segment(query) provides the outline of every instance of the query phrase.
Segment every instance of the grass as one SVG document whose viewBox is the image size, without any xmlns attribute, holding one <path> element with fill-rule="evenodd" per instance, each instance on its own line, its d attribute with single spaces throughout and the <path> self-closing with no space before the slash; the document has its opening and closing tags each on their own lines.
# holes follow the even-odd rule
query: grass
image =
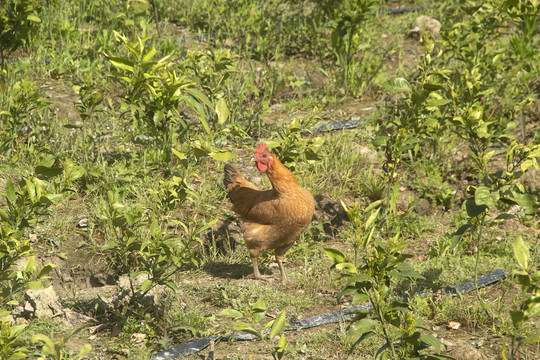
<svg viewBox="0 0 540 360">
<path fill-rule="evenodd" d="M 263 298 L 271 317 L 285 310 L 288 318 L 304 318 L 339 309 L 336 296 L 345 285 L 322 248 L 335 247 L 351 259 L 357 231 L 340 204 L 364 209 L 379 199 L 383 203 L 375 237 L 385 240 L 399 233 L 413 257 L 407 262 L 426 279 L 393 284 L 393 294 L 416 288 L 434 290 L 473 278 L 479 249 L 478 274 L 500 267 L 510 272 L 518 268 L 512 244 L 519 233 L 530 249 L 530 272 L 538 271 L 538 170 L 532 165 L 521 179 L 517 167 L 508 183 L 493 179 L 498 170 L 506 170 L 506 152 L 513 138 L 532 148 L 539 138 L 537 80 L 540 73 L 537 53 L 511 37 L 523 29 L 517 13 L 508 11 L 490 23 L 508 22 L 507 32 L 493 32 L 481 56 L 471 59 L 466 46 L 475 40 L 464 37 L 462 49 L 451 48 L 451 27 L 459 22 L 472 27 L 478 13 L 464 15 L 464 8 L 447 0 L 436 6 L 423 0 L 424 11 L 392 15 L 374 11 L 359 26 L 350 43 L 355 48 L 347 78 L 338 59 L 340 48 L 332 43 L 331 32 L 355 9 L 350 2 L 304 1 L 157 1 L 159 32 L 150 2 L 54 1 L 44 7 L 27 0 L 17 0 L 29 4 L 41 22 L 23 21 L 18 26 L 21 43 L 0 66 L 0 193 L 0 208 L 7 209 L 7 183 L 39 176 L 44 188 L 59 196 L 44 215 L 21 232 L 30 239 L 40 266 L 49 261 L 57 265 L 49 280 L 66 306 L 114 325 L 89 339 L 84 331 L 75 335 L 66 349 L 73 356 L 88 341 L 94 349 L 83 358 L 143 358 L 193 337 L 231 333 L 231 321 L 216 315 L 226 308 L 244 311 Z M 317 198 L 315 220 L 287 254 L 286 265 L 292 284 L 254 282 L 249 256 L 221 182 L 224 160 L 237 164 L 248 179 L 265 188 L 270 182 L 250 165 L 249 158 L 258 142 L 274 142 L 290 162 L 300 183 Z M 517 283 L 510 278 L 480 291 L 481 304 L 473 293 L 454 298 L 427 297 L 412 307 L 429 328 L 441 328 L 455 320 L 463 327 L 444 336 L 457 343 L 481 331 L 494 347 L 485 355 L 501 357 L 503 341 L 511 339 L 513 299 L 521 293 Z M 347 322 L 289 334 L 288 358 L 318 359 L 371 358 L 383 343 L 372 337 L 347 354 L 358 337 L 347 335 Z M 91 299 L 80 300 L 76 295 L 92 290 L 100 297 L 100 287 L 91 287 L 89 279 L 110 279 L 110 287 L 120 277 L 154 266 L 174 272 L 169 278 L 157 271 L 151 286 L 173 286 L 156 307 L 140 307 L 126 299 L 115 302 L 113 310 L 91 308 Z M 496 193 L 530 197 L 531 211 L 520 201 L 515 218 L 481 228 L 479 248 L 469 232 L 456 245 L 453 235 L 460 226 L 476 221 L 465 206 L 481 185 Z M 426 43 L 407 36 L 419 14 L 437 17 L 444 25 L 426 64 Z M 216 359 L 270 358 L 269 350 L 256 343 L 221 343 L 216 346 Z M 21 337 L 35 352 L 40 350 L 29 340 L 32 334 L 45 333 L 57 340 L 68 331 L 54 321 L 32 319 Z M 295 124 L 349 120 L 361 117 L 359 128 L 312 134 L 295 128 Z M 468 128 L 455 119 L 480 106 L 487 126 Z M 124 36 L 132 48 L 145 38 L 146 59 L 134 60 L 115 32 Z M 484 140 L 494 152 L 483 168 L 471 159 Z M 509 212 L 513 204 L 487 201 L 487 219 Z M 465 84 L 464 63 L 473 60 L 484 76 Z M 520 346 L 517 358 L 532 359 L 540 354 L 537 343 Z M 262 273 L 278 277 L 271 253 L 260 257 Z M 537 318 L 532 318 L 520 330 L 523 337 L 538 332 Z M 410 88 L 390 89 L 389 78 L 404 78 Z M 395 180 L 399 185 L 393 211 L 387 193 Z M 17 306 L 5 303 L 0 310 L 12 311 Z M 521 126 L 501 127 L 522 118 Z M 540 37 L 534 32 L 529 44 L 537 44 Z M 512 62 L 527 65 L 517 73 Z M 89 84 L 96 94 L 79 91 Z M 503 46 L 506 58 L 494 56 Z M 81 219 L 88 219 L 88 227 L 77 226 Z M 137 78 L 129 67 L 145 72 Z M 126 89 L 141 89 L 131 98 Z M 67 172 L 77 166 L 80 177 Z M 399 7 L 416 5 L 401 0 Z M 151 233 L 154 220 L 160 231 Z M 380 2 L 381 9 L 396 5 Z M 538 7 L 520 10 L 538 13 Z M 22 295 L 12 298 L 23 305 Z"/>
</svg>

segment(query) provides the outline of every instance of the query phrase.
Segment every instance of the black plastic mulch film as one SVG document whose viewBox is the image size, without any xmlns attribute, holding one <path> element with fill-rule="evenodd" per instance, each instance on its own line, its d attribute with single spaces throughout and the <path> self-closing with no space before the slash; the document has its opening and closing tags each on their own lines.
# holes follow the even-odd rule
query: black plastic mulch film
<svg viewBox="0 0 540 360">
<path fill-rule="evenodd" d="M 234 335 L 222 336 L 215 336 L 193 339 L 165 351 L 160 352 L 151 356 L 151 360 L 169 360 L 178 359 L 191 354 L 199 352 L 209 346 L 212 341 L 225 340 L 245 341 L 250 340 L 256 340 L 257 336 L 247 333 L 239 333 Z M 307 329 L 318 326 L 335 323 L 342 321 L 347 321 L 353 318 L 355 313 L 361 310 L 371 310 L 371 304 L 365 304 L 363 305 L 355 306 L 332 312 L 300 320 L 294 322 L 294 325 L 283 329 L 285 331 L 291 331 Z M 505 278 L 506 272 L 502 269 L 497 269 L 478 278 L 478 288 L 487 286 L 497 282 Z M 447 287 L 442 290 L 447 296 L 454 296 L 459 293 L 463 294 L 475 288 L 473 279 L 455 286 Z M 408 295 L 402 296 L 407 299 Z"/>
</svg>

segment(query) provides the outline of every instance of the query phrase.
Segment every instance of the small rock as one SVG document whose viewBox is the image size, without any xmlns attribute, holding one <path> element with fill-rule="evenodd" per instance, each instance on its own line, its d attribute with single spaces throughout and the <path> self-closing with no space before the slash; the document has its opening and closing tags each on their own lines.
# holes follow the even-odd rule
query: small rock
<svg viewBox="0 0 540 360">
<path fill-rule="evenodd" d="M 60 303 L 57 295 L 53 287 L 50 286 L 44 289 L 29 289 L 25 294 L 26 301 L 24 307 L 24 314 L 26 318 L 59 318 L 63 321 L 63 325 L 69 328 L 74 328 L 79 327 L 89 322 L 96 322 L 94 319 L 82 314 L 76 312 L 68 308 L 63 308 Z"/>
<path fill-rule="evenodd" d="M 128 275 L 119 276 L 118 285 L 120 288 L 128 290 L 131 289 L 130 276 Z M 135 288 L 139 287 L 143 282 L 149 278 L 147 274 L 139 274 L 139 275 L 132 279 L 131 280 L 132 283 Z"/>
<path fill-rule="evenodd" d="M 81 219 L 77 225 L 78 228 L 87 228 L 89 226 L 89 222 L 87 218 L 82 218 L 84 219 Z"/>
<path fill-rule="evenodd" d="M 147 334 L 141 333 L 133 333 L 131 337 L 131 341 L 138 344 L 143 343 L 144 343 L 147 337 Z"/>
<path fill-rule="evenodd" d="M 44 289 L 29 289 L 25 294 L 25 301 L 24 310 L 26 315 L 31 317 L 40 318 L 46 317 L 51 318 L 62 313 L 62 308 L 59 302 L 59 299 L 53 287 L 50 286 Z"/>
<path fill-rule="evenodd" d="M 438 38 L 440 34 L 441 24 L 439 21 L 431 17 L 423 15 L 420 15 L 416 20 L 417 27 L 418 27 L 423 31 L 427 30 L 428 31 L 432 33 L 433 37 Z"/>
<path fill-rule="evenodd" d="M 68 308 L 63 308 L 63 321 L 65 326 L 73 328 L 77 328 L 82 326 L 87 323 L 95 323 L 96 320 L 83 314 L 81 314 L 73 310 Z"/>
<path fill-rule="evenodd" d="M 452 321 L 451 320 L 448 324 L 447 328 L 450 329 L 457 330 L 462 325 L 458 322 Z"/>
<path fill-rule="evenodd" d="M 452 342 L 444 338 L 442 338 L 440 339 L 441 343 L 442 344 L 448 349 L 450 347 L 452 347 L 456 345 Z"/>
</svg>

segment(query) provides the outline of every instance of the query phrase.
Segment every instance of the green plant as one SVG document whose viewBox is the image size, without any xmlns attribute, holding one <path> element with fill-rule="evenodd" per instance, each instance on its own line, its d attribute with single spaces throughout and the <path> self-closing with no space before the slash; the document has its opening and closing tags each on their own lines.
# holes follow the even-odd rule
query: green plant
<svg viewBox="0 0 540 360">
<path fill-rule="evenodd" d="M 232 309 L 225 309 L 217 315 L 229 317 L 236 320 L 240 319 L 245 321 L 237 321 L 233 323 L 234 329 L 237 331 L 246 332 L 255 335 L 260 340 L 262 340 L 266 347 L 270 352 L 274 359 L 282 359 L 287 349 L 288 341 L 282 331 L 285 326 L 289 326 L 286 321 L 284 310 L 275 318 L 262 327 L 259 324 L 266 315 L 266 305 L 264 300 L 259 299 L 249 308 L 247 308 L 242 312 Z M 281 332 L 281 335 L 276 345 L 274 340 Z M 271 346 L 273 342 L 275 345 Z"/>
<path fill-rule="evenodd" d="M 20 146 L 29 146 L 42 144 L 47 137 L 44 133 L 51 130 L 48 125 L 44 127 L 42 122 L 43 112 L 51 106 L 41 95 L 36 83 L 22 79 L 5 87 L 0 93 L 0 120 L 3 125 L 0 129 L 0 150 L 6 158 L 14 157 L 10 160 L 17 161 L 17 155 L 15 151 Z M 45 128 L 45 131 L 39 129 Z"/>
<path fill-rule="evenodd" d="M 123 203 L 119 190 L 109 190 L 103 202 L 103 207 L 97 215 L 98 224 L 102 223 L 110 233 L 112 239 L 105 244 L 101 249 L 110 255 L 111 265 L 122 272 L 129 271 L 136 263 L 136 256 L 134 253 L 137 248 L 137 241 L 140 245 L 141 240 L 137 232 L 142 228 L 148 225 L 148 220 L 145 209 L 139 204 L 133 204 L 127 205 Z"/>
<path fill-rule="evenodd" d="M 88 162 L 88 147 L 90 147 L 89 140 L 93 138 L 87 136 L 88 130 L 87 128 L 88 120 L 92 120 L 96 113 L 101 110 L 97 108 L 103 101 L 104 98 L 102 93 L 96 89 L 96 84 L 91 84 L 88 80 L 81 86 L 73 86 L 73 90 L 78 94 L 80 98 L 79 102 L 75 103 L 75 107 L 79 112 L 82 121 L 82 125 L 76 124 L 67 124 L 63 127 L 72 128 L 82 128 L 83 145 L 84 152 L 84 160 Z M 91 143 L 95 146 L 94 142 Z"/>
<path fill-rule="evenodd" d="M 173 316 L 174 320 L 172 320 L 173 328 L 169 329 L 175 331 L 182 330 L 187 331 L 193 336 L 198 337 L 207 336 L 209 332 L 207 329 L 208 324 L 215 321 L 215 315 L 208 315 L 204 314 L 201 310 L 193 309 L 191 310 L 181 310 L 176 312 Z"/>
<path fill-rule="evenodd" d="M 12 325 L 10 321 L 4 316 L 0 316 L 1 320 L 0 333 L 0 354 L 2 359 L 11 360 L 15 360 L 28 358 L 30 351 L 28 348 L 29 345 L 24 337 L 26 335 L 27 327 L 26 325 Z"/>
<path fill-rule="evenodd" d="M 355 95 L 359 94 L 364 84 L 359 83 L 357 78 L 368 75 L 373 77 L 372 72 L 377 72 L 381 66 L 376 67 L 374 71 L 367 71 L 361 67 L 371 62 L 368 55 L 372 50 L 367 37 L 363 36 L 368 20 L 373 14 L 378 1 L 374 0 L 355 0 L 353 1 L 345 1 L 340 10 L 340 17 L 336 25 L 333 29 L 330 37 L 333 53 L 343 73 L 337 77 L 337 84 L 345 88 L 346 92 Z M 356 54 L 360 51 L 364 51 L 363 59 L 357 61 Z M 365 80 L 369 83 L 373 80 L 369 78 Z"/>
<path fill-rule="evenodd" d="M 82 166 L 75 165 L 72 159 L 68 158 L 64 160 L 63 164 L 53 157 L 42 158 L 39 164 L 35 169 L 35 174 L 39 179 L 51 182 L 57 193 L 77 192 L 75 185 L 80 181 L 85 181 L 86 171 Z M 62 177 L 58 176 L 62 173 Z"/>
<path fill-rule="evenodd" d="M 540 342 L 540 332 L 525 337 L 521 334 L 521 330 L 524 323 L 537 316 L 540 315 L 540 285 L 539 287 L 540 272 L 529 262 L 530 258 L 530 253 L 528 247 L 519 234 L 513 242 L 514 257 L 520 268 L 512 272 L 520 287 L 520 292 L 514 300 L 514 308 L 510 312 L 513 328 L 511 331 L 511 344 L 509 357 L 507 358 L 505 353 L 506 349 L 506 342 L 503 343 L 502 358 L 505 360 L 512 360 L 517 359 L 517 352 L 520 345 L 530 343 L 536 343 Z"/>
<path fill-rule="evenodd" d="M 404 97 L 395 110 L 391 113 L 391 120 L 383 125 L 382 132 L 393 134 L 399 130 L 405 133 L 401 135 L 409 145 L 402 150 L 407 154 L 410 160 L 415 160 L 421 150 L 431 156 L 438 156 L 444 144 L 442 140 L 446 138 L 445 133 L 446 127 L 442 119 L 450 100 L 444 98 L 440 93 L 449 71 L 438 64 L 443 53 L 440 49 L 435 53 L 435 43 L 429 34 L 424 34 L 421 39 L 423 54 L 415 74 L 416 83 L 412 84 L 404 78 L 390 78 L 382 84 L 388 92 L 397 94 L 404 93 Z M 383 145 L 384 141 L 375 144 Z"/>
<path fill-rule="evenodd" d="M 383 165 L 383 178 L 386 188 L 386 195 L 384 201 L 384 210 L 386 215 L 398 213 L 398 209 L 397 205 L 400 186 L 400 177 L 401 179 L 400 169 L 402 165 L 402 155 L 415 147 L 416 139 L 408 134 L 407 128 L 400 128 L 397 132 L 384 136 L 377 137 L 374 141 L 374 145 L 378 147 L 383 147 L 385 153 L 386 159 Z"/>
<path fill-rule="evenodd" d="M 452 358 L 440 354 L 440 341 L 430 333 L 423 335 L 421 330 L 428 331 L 422 324 L 422 320 L 413 312 L 410 304 L 404 300 L 391 300 L 392 289 L 396 285 L 396 281 L 405 280 L 424 279 L 404 261 L 412 255 L 403 254 L 402 249 L 408 244 L 398 242 L 399 234 L 394 237 L 385 244 L 377 238 L 372 244 L 370 236 L 363 244 L 363 249 L 366 254 L 364 258 L 364 265 L 359 267 L 347 261 L 345 255 L 338 250 L 327 248 L 326 253 L 334 263 L 333 267 L 342 271 L 339 277 L 348 279 L 345 289 L 338 294 L 338 301 L 345 295 L 353 295 L 353 303 L 368 301 L 372 307 L 372 311 L 361 311 L 357 313 L 348 329 L 350 335 L 359 337 L 352 347 L 351 351 L 364 340 L 371 336 L 377 335 L 384 339 L 384 345 L 378 350 L 374 358 L 413 359 L 420 357 L 428 359 Z M 425 349 L 434 346 L 436 353 L 426 353 Z M 370 319 L 371 314 L 377 321 Z"/>
<path fill-rule="evenodd" d="M 0 298 L 2 309 L 7 305 L 12 306 L 18 303 L 15 296 L 29 288 L 38 288 L 42 286 L 41 280 L 47 279 L 46 275 L 53 269 L 54 265 L 48 263 L 40 269 L 36 266 L 31 240 L 26 237 L 25 230 L 33 226 L 39 221 L 43 221 L 41 217 L 47 214 L 49 206 L 57 199 L 57 194 L 49 194 L 40 186 L 45 183 L 36 178 L 23 180 L 18 191 L 9 179 L 6 186 L 6 195 L 7 209 L 0 208 Z M 22 270 L 15 270 L 15 264 L 25 258 L 27 259 Z M 0 310 L 1 315 L 5 315 L 4 311 Z"/>
<path fill-rule="evenodd" d="M 69 352 L 65 350 L 65 346 L 69 339 L 82 330 L 89 326 L 82 326 L 71 331 L 65 336 L 60 338 L 54 342 L 49 336 L 42 334 L 36 334 L 31 338 L 32 343 L 41 343 L 42 345 L 39 353 L 44 356 L 43 359 L 64 360 L 78 359 L 89 353 L 92 348 L 90 344 L 85 344 L 80 350 L 77 355 L 74 356 Z"/>
<path fill-rule="evenodd" d="M 31 40 L 37 28 L 36 24 L 41 22 L 39 15 L 43 7 L 37 0 L 7 0 L 0 5 L 0 63 L 4 69 L 8 63 L 7 58 L 11 53 Z"/>
<path fill-rule="evenodd" d="M 518 205 L 527 214 L 534 214 L 536 210 L 536 202 L 534 197 L 526 192 L 522 184 L 517 181 L 530 167 L 539 168 L 536 158 L 540 155 L 540 146 L 536 145 L 530 147 L 514 142 L 508 148 L 506 156 L 506 171 L 501 170 L 491 173 L 487 173 L 485 179 L 485 185 L 477 187 L 471 185 L 468 190 L 474 196 L 465 201 L 463 205 L 465 212 L 466 223 L 460 226 L 458 230 L 453 234 L 453 241 L 454 245 L 463 239 L 464 234 L 468 232 L 475 245 L 476 252 L 475 279 L 476 285 L 480 244 L 486 226 L 492 226 L 503 221 L 514 218 L 515 215 L 505 212 L 490 218 L 490 210 L 501 209 L 507 209 L 509 205 Z"/>
<path fill-rule="evenodd" d="M 20 190 L 16 190 L 15 186 L 11 180 L 8 180 L 6 186 L 6 196 L 7 210 L 0 209 L 0 216 L 9 228 L 15 231 L 21 231 L 21 235 L 25 228 L 33 226 L 39 221 L 44 221 L 40 218 L 45 215 L 49 214 L 49 207 L 58 202 L 62 195 L 48 192 L 45 187 L 48 183 L 35 177 L 29 177 L 21 180 L 18 185 Z"/>
<path fill-rule="evenodd" d="M 320 159 L 319 151 L 324 142 L 323 137 L 312 137 L 307 139 L 302 136 L 302 132 L 309 132 L 309 127 L 314 124 L 314 116 L 304 121 L 299 118 L 294 119 L 287 127 L 284 126 L 282 130 L 278 132 L 278 139 L 267 140 L 267 144 L 285 166 L 294 171 L 296 168 L 296 164 L 300 161 L 306 162 L 311 165 Z"/>
<path fill-rule="evenodd" d="M 374 202 L 363 210 L 359 204 L 353 204 L 350 208 L 341 201 L 341 204 L 348 216 L 351 223 L 351 237 L 354 250 L 354 265 L 359 267 L 359 256 L 362 250 L 366 248 L 367 244 L 371 241 L 376 227 L 375 221 L 376 221 L 380 211 L 380 205 L 382 201 L 379 200 Z M 332 251 L 327 249 L 326 251 Z"/>
<path fill-rule="evenodd" d="M 212 99 L 213 107 L 217 110 L 228 107 L 225 98 L 225 93 L 228 80 L 231 76 L 237 72 L 233 62 L 237 57 L 233 55 L 228 50 L 214 51 L 210 49 L 205 51 L 195 50 L 188 50 L 186 56 L 181 61 L 180 65 L 185 72 L 200 86 L 202 91 L 208 99 Z M 212 120 L 211 124 L 214 131 L 218 131 L 219 127 L 228 119 L 224 112 L 216 112 L 216 115 L 209 114 Z"/>
<path fill-rule="evenodd" d="M 138 37 L 136 41 L 132 41 L 118 32 L 114 32 L 116 38 L 128 53 L 127 57 L 105 55 L 117 71 L 111 76 L 125 88 L 125 100 L 128 102 L 121 105 L 122 111 L 129 111 L 138 129 L 142 130 L 151 136 L 149 140 L 160 144 L 164 153 L 164 159 L 169 160 L 171 148 L 178 130 L 181 130 L 180 136 L 184 136 L 189 127 L 189 122 L 179 113 L 179 105 L 188 104 L 197 114 L 200 122 L 206 132 L 210 133 L 205 106 L 212 109 L 213 105 L 205 95 L 194 87 L 194 83 L 183 76 L 179 76 L 172 68 L 174 63 L 170 60 L 171 54 L 155 61 L 157 50 L 153 47 L 149 50 L 144 43 L 150 39 Z"/>
<path fill-rule="evenodd" d="M 417 174 L 417 177 L 412 181 L 412 188 L 419 192 L 420 196 L 428 199 L 433 203 L 442 205 L 445 210 L 449 210 L 453 205 L 455 201 L 456 190 L 448 182 L 449 179 L 448 172 L 444 167 L 442 169 L 440 163 L 432 160 L 428 161 L 420 160 L 420 159 L 414 163 L 414 170 Z"/>
</svg>

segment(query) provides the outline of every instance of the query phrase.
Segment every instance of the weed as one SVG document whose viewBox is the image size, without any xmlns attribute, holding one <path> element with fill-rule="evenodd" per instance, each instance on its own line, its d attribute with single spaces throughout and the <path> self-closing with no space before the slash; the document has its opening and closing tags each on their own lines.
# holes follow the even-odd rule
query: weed
<svg viewBox="0 0 540 360">
<path fill-rule="evenodd" d="M 232 309 L 226 309 L 217 314 L 221 316 L 226 316 L 236 320 L 239 319 L 246 321 L 238 321 L 233 324 L 235 331 L 246 332 L 255 335 L 262 340 L 274 359 L 281 359 L 284 355 L 287 349 L 288 341 L 282 331 L 285 326 L 291 326 L 286 322 L 285 315 L 285 311 L 283 311 L 273 320 L 269 322 L 262 328 L 257 324 L 266 316 L 266 305 L 264 301 L 259 299 L 249 308 L 247 308 L 242 312 Z M 281 336 L 273 347 L 271 343 L 281 332 Z M 265 337 L 268 332 L 268 341 Z"/>
</svg>

